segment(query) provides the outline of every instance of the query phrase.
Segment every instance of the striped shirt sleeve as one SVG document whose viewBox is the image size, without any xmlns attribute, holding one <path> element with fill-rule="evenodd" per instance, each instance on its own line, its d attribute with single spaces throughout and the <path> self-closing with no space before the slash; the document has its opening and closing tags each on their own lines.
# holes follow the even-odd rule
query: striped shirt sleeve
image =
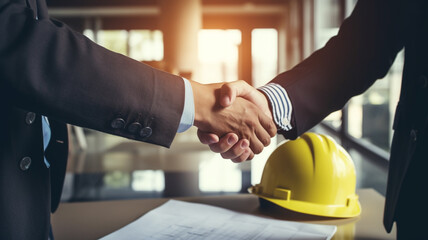
<svg viewBox="0 0 428 240">
<path fill-rule="evenodd" d="M 288 131 L 292 129 L 291 123 L 292 105 L 287 93 L 285 89 L 281 85 L 274 83 L 270 83 L 266 85 L 259 88 L 258 89 L 264 92 L 268 98 L 271 104 L 272 108 L 272 113 L 274 121 L 278 127 L 284 130 Z"/>
</svg>

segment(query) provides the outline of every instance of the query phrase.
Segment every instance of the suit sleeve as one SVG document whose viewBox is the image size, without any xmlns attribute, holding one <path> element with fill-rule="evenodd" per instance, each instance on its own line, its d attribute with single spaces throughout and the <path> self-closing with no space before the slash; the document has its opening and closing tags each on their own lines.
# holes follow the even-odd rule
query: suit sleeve
<svg viewBox="0 0 428 240">
<path fill-rule="evenodd" d="M 60 22 L 45 17 L 34 19 L 33 11 L 22 1 L 0 1 L 0 81 L 2 101 L 21 108 L 40 113 L 60 121 L 112 134 L 165 146 L 170 145 L 177 131 L 184 104 L 184 84 L 181 78 L 153 68 L 101 47 L 79 33 L 75 32 Z M 150 128 L 141 136 L 139 129 Z"/>
<path fill-rule="evenodd" d="M 351 16 L 344 21 L 337 35 L 329 40 L 326 45 L 289 71 L 282 73 L 271 81 L 280 84 L 287 92 L 293 106 L 293 113 L 291 122 L 293 127 L 290 131 L 280 131 L 286 138 L 293 139 L 310 129 L 325 118 L 329 113 L 341 109 L 351 97 L 362 93 L 378 79 L 383 78 L 392 64 L 397 54 L 404 47 L 403 38 L 406 26 L 405 16 L 409 14 L 407 6 L 400 6 L 399 1 L 367 0 L 359 0 Z"/>
</svg>

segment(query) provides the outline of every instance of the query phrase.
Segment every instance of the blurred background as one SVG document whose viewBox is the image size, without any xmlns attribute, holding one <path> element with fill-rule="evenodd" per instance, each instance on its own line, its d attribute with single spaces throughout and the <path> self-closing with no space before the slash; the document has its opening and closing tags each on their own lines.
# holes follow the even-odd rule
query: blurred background
<svg viewBox="0 0 428 240">
<path fill-rule="evenodd" d="M 50 16 L 64 22 L 76 31 L 81 32 L 93 41 L 109 49 L 160 69 L 204 83 L 225 82 L 242 79 L 257 87 L 268 82 L 279 73 L 289 69 L 326 43 L 328 39 L 336 34 L 341 23 L 352 11 L 356 0 L 119 0 L 48 0 Z M 170 149 L 126 139 L 74 126 L 69 126 L 71 144 L 66 179 L 62 196 L 62 202 L 91 201 L 121 199 L 232 194 L 247 192 L 248 187 L 259 182 L 265 162 L 278 143 L 284 141 L 282 136 L 275 137 L 271 145 L 249 162 L 234 164 L 209 151 L 208 147 L 199 143 L 194 126 L 186 132 L 177 135 Z M 356 165 L 358 188 L 373 188 L 385 195 L 389 152 L 392 135 L 392 121 L 399 94 L 404 54 L 400 53 L 387 76 L 373 85 L 366 93 L 352 98 L 343 109 L 332 114 L 310 131 L 327 134 L 333 137 L 349 151 Z"/>
</svg>

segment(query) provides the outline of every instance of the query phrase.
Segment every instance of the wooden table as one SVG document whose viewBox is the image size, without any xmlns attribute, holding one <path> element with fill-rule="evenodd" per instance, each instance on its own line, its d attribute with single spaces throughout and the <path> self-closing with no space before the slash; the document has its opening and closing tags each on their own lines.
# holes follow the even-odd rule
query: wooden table
<svg viewBox="0 0 428 240">
<path fill-rule="evenodd" d="M 391 234 L 387 234 L 382 225 L 384 202 L 384 197 L 372 189 L 361 189 L 357 190 L 362 208 L 362 212 L 359 217 L 348 219 L 338 219 L 315 217 L 292 212 L 281 209 L 260 209 L 258 197 L 250 194 L 243 194 L 220 196 L 197 197 L 175 198 L 178 200 L 207 204 L 245 213 L 272 218 L 311 223 L 337 225 L 338 229 L 333 239 L 395 239 L 395 225 Z M 122 200 L 114 201 L 63 203 L 61 204 L 55 214 L 52 215 L 52 222 L 55 239 L 59 240 L 76 239 L 82 240 L 89 239 L 97 239 L 106 235 L 130 223 L 149 211 L 165 203 L 169 199 L 165 198 L 159 198 L 155 199 Z"/>
</svg>

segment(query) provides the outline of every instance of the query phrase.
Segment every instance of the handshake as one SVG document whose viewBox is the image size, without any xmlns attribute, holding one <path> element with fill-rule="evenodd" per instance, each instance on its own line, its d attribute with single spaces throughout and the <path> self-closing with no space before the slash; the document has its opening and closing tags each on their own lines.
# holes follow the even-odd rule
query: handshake
<svg viewBox="0 0 428 240">
<path fill-rule="evenodd" d="M 271 137 L 275 136 L 277 131 L 276 126 L 272 119 L 272 115 L 268 101 L 263 93 L 241 80 L 236 82 L 211 84 L 205 85 L 190 80 L 193 91 L 195 107 L 195 115 L 194 124 L 198 129 L 198 136 L 200 141 L 204 144 L 208 144 L 211 150 L 221 154 L 223 158 L 230 159 L 234 162 L 242 162 L 246 160 L 251 160 L 255 154 L 262 152 L 263 148 L 269 145 Z"/>
</svg>

